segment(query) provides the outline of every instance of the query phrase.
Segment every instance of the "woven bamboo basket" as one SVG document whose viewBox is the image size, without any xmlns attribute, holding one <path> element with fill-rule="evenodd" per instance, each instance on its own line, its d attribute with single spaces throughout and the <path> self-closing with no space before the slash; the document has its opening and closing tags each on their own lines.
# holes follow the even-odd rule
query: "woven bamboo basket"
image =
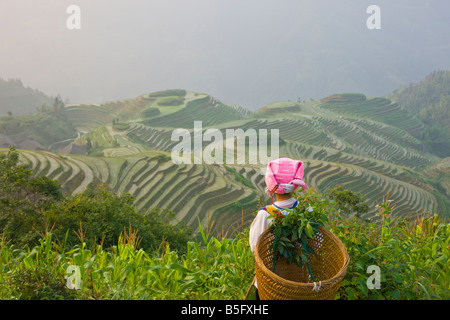
<svg viewBox="0 0 450 320">
<path fill-rule="evenodd" d="M 301 268 L 294 263 L 288 263 L 282 259 L 276 260 L 275 272 L 272 272 L 273 246 L 275 235 L 270 228 L 263 232 L 259 238 L 256 245 L 255 254 L 256 278 L 259 296 L 263 300 L 333 300 L 346 273 L 349 261 L 349 257 L 346 249 L 342 242 L 333 234 L 325 228 L 319 226 L 318 231 L 314 237 L 308 241 L 308 246 L 314 249 L 314 254 L 308 254 L 308 258 L 312 274 L 316 282 L 316 286 L 309 273 L 305 261 Z M 320 287 L 319 291 L 313 289 Z"/>
</svg>

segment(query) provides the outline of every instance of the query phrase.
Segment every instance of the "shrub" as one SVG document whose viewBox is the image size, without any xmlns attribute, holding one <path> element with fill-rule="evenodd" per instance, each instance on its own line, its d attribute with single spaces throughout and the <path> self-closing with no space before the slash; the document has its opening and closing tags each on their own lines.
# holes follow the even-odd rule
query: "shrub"
<svg viewBox="0 0 450 320">
<path fill-rule="evenodd" d="M 158 248 L 163 240 L 169 243 L 174 250 L 184 250 L 186 242 L 190 239 L 191 231 L 182 222 L 174 225 L 169 223 L 174 215 L 172 211 L 156 208 L 143 212 L 137 211 L 134 202 L 134 198 L 129 194 L 125 193 L 120 196 L 115 194 L 104 185 L 100 184 L 90 187 L 83 193 L 67 197 L 52 208 L 48 209 L 44 214 L 47 223 L 54 228 L 52 232 L 60 239 L 64 239 L 68 231 L 67 239 L 68 243 L 73 244 L 78 243 L 80 238 L 89 246 L 101 243 L 105 246 L 111 246 L 117 243 L 119 238 L 126 228 L 136 230 L 140 240 L 140 246 L 148 251 Z"/>
<path fill-rule="evenodd" d="M 54 295 L 54 299 L 103 299 L 107 300 L 154 299 L 190 299 L 242 299 L 254 275 L 254 260 L 248 244 L 248 233 L 237 234 L 234 239 L 216 239 L 200 226 L 201 232 L 201 242 L 190 242 L 186 244 L 186 253 L 182 255 L 172 250 L 169 245 L 162 245 L 159 251 L 150 254 L 136 248 L 133 241 L 129 241 L 130 237 L 126 233 L 113 247 L 107 248 L 100 246 L 90 249 L 84 244 L 68 248 L 63 244 L 52 239 L 52 234 L 47 234 L 41 239 L 40 245 L 33 248 L 18 249 L 0 242 L 0 299 L 47 299 Z M 80 284 L 77 289 L 69 290 L 65 288 L 69 265 L 79 270 Z M 52 272 L 41 272 L 41 270 L 51 270 Z M 40 273 L 38 277 L 36 271 Z"/>
<path fill-rule="evenodd" d="M 407 299 L 411 300 L 424 299 L 449 299 L 450 270 L 448 266 L 449 252 L 448 245 L 450 237 L 450 225 L 440 220 L 440 216 L 433 214 L 424 214 L 413 221 L 403 218 L 394 219 L 392 215 L 393 205 L 387 197 L 378 207 L 379 214 L 382 218 L 381 225 L 359 221 L 356 217 L 352 219 L 332 219 L 329 227 L 344 243 L 348 251 L 350 258 L 347 274 L 343 281 L 337 299 L 360 300 L 372 299 L 391 300 Z M 380 275 L 380 288 L 369 289 L 368 283 L 370 274 L 368 273 L 371 266 L 379 267 Z"/>
<path fill-rule="evenodd" d="M 18 248 L 6 243 L 0 238 L 0 299 L 44 299 L 54 295 L 54 299 L 119 299 L 123 300 L 138 299 L 208 299 L 233 300 L 242 299 L 254 276 L 254 258 L 248 244 L 248 228 L 231 239 L 214 237 L 200 225 L 200 235 L 199 242 L 188 241 L 184 255 L 174 251 L 166 244 L 160 246 L 159 250 L 149 253 L 137 248 L 135 234 L 126 231 L 112 247 L 95 246 L 90 249 L 84 244 L 69 247 L 66 242 L 56 241 L 49 233 L 41 239 L 38 246 Z M 450 234 L 450 224 L 442 222 L 437 215 L 418 216 L 415 220 L 399 220 L 395 222 L 392 218 L 392 205 L 387 199 L 378 206 L 383 221 L 382 225 L 360 222 L 357 218 L 343 219 L 332 210 L 325 226 L 340 238 L 346 246 L 350 256 L 350 263 L 340 289 L 336 298 L 346 300 L 365 299 L 437 299 L 448 300 L 450 296 L 449 287 L 450 272 L 448 266 Z M 81 286 L 77 291 L 69 292 L 61 286 L 66 280 L 68 266 L 79 267 Z M 381 273 L 380 288 L 368 289 L 368 266 L 379 266 Z M 327 203 L 319 194 L 315 194 L 310 200 L 325 207 Z"/>
<path fill-rule="evenodd" d="M 344 189 L 343 185 L 336 185 L 328 191 L 325 195 L 335 201 L 337 206 L 345 216 L 347 216 L 354 212 L 358 217 L 362 214 L 367 212 L 369 208 L 364 196 L 364 195 L 358 193 L 353 191 Z"/>
<path fill-rule="evenodd" d="M 156 116 L 157 116 L 161 113 L 160 112 L 159 108 L 153 107 L 149 107 L 142 111 L 142 115 L 146 118 L 150 118 Z"/>
<path fill-rule="evenodd" d="M 77 292 L 73 290 L 68 289 L 65 283 L 63 275 L 56 275 L 50 270 L 43 268 L 38 268 L 34 270 L 24 268 L 8 277 L 3 286 L 8 288 L 8 299 L 33 300 L 74 300 L 77 296 Z M 2 286 L 0 283 L 0 291 Z"/>
<path fill-rule="evenodd" d="M 181 105 L 184 103 L 184 99 L 180 97 L 163 97 L 159 99 L 158 98 L 157 105 L 162 106 L 176 106 Z"/>
<path fill-rule="evenodd" d="M 15 148 L 11 147 L 8 153 L 0 155 L 0 232 L 6 235 L 9 239 L 15 243 L 26 243 L 36 241 L 39 237 L 39 229 L 43 226 L 43 221 L 39 213 L 41 209 L 48 208 L 54 202 L 62 198 L 61 188 L 59 184 L 55 181 L 46 177 L 33 177 L 33 172 L 23 166 L 19 165 L 19 155 Z"/>
</svg>

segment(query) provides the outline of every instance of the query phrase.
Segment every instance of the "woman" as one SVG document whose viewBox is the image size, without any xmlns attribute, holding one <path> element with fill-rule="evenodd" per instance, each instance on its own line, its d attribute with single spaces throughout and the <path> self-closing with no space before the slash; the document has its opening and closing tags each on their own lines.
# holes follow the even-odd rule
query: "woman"
<svg viewBox="0 0 450 320">
<path fill-rule="evenodd" d="M 287 215 L 294 208 L 298 205 L 298 201 L 291 195 L 300 185 L 304 191 L 308 188 L 307 184 L 303 181 L 304 169 L 303 162 L 287 158 L 281 158 L 274 161 L 269 162 L 267 166 L 265 178 L 266 186 L 266 192 L 272 197 L 275 193 L 276 201 L 272 205 L 261 208 L 250 226 L 249 243 L 253 254 L 259 236 L 269 227 L 272 220 L 269 215 L 276 209 L 284 215 Z M 259 300 L 258 292 L 256 290 L 256 296 Z M 256 289 L 257 284 L 255 280 Z"/>
</svg>

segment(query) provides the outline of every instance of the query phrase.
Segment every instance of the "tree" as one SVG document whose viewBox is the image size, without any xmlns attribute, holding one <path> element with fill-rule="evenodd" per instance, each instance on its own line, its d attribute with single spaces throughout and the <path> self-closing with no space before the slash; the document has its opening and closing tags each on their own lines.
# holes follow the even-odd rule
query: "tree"
<svg viewBox="0 0 450 320">
<path fill-rule="evenodd" d="M 367 212 L 369 208 L 367 202 L 366 204 L 364 195 L 345 189 L 343 185 L 336 185 L 325 193 L 326 196 L 336 201 L 336 205 L 341 211 L 341 213 L 347 216 L 354 214 L 359 217 L 362 214 Z"/>
<path fill-rule="evenodd" d="M 33 172 L 25 167 L 19 164 L 19 154 L 14 147 L 11 147 L 7 154 L 0 155 L 0 232 L 4 234 L 13 242 L 28 243 L 38 238 L 40 228 L 44 222 L 40 214 L 41 210 L 50 206 L 53 202 L 62 197 L 61 188 L 57 182 L 47 177 L 33 177 Z"/>
</svg>

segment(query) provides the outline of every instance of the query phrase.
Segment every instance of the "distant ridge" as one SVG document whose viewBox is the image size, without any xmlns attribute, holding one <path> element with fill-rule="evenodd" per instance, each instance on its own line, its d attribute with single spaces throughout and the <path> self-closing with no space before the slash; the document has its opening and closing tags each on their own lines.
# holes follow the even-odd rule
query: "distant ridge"
<svg viewBox="0 0 450 320">
<path fill-rule="evenodd" d="M 54 99 L 37 90 L 29 87 L 24 87 L 20 79 L 13 79 L 5 80 L 0 78 L 0 116 L 4 115 L 8 115 L 9 112 L 14 115 L 30 114 L 36 112 L 36 108 L 41 106 L 43 104 L 51 104 Z"/>
</svg>

